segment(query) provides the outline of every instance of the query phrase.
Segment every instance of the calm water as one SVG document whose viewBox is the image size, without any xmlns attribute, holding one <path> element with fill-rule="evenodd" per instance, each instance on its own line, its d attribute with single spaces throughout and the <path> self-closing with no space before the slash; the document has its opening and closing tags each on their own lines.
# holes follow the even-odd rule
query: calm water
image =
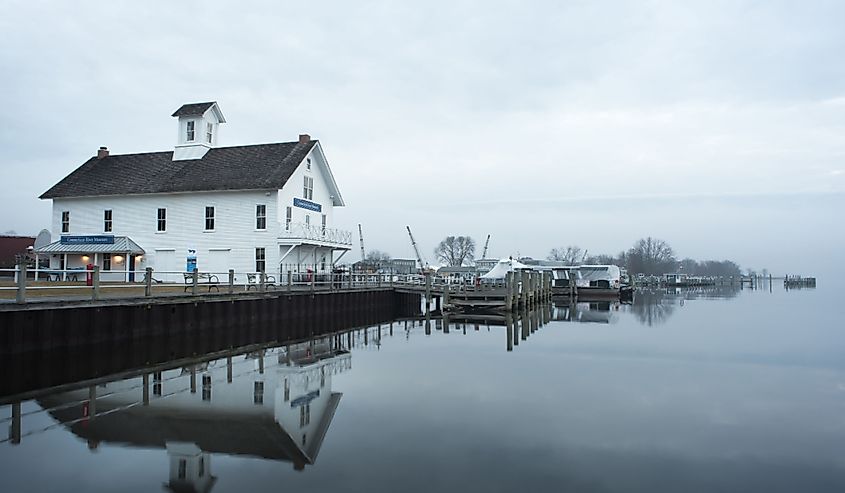
<svg viewBox="0 0 845 493">
<path fill-rule="evenodd" d="M 641 292 L 633 305 L 600 304 L 557 307 L 529 315 L 511 331 L 500 320 L 431 322 L 396 322 L 353 333 L 192 364 L 38 398 L 21 404 L 20 444 L 13 444 L 12 406 L 1 407 L 4 440 L 0 445 L 1 491 L 237 491 L 738 491 L 845 491 L 845 346 L 838 297 L 832 289 L 784 291 L 777 284 L 772 291 Z"/>
</svg>

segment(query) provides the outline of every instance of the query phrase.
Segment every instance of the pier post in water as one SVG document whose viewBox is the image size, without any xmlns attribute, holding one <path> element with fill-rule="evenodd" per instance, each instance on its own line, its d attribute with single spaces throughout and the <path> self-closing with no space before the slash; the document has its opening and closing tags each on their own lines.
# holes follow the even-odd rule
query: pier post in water
<svg viewBox="0 0 845 493">
<path fill-rule="evenodd" d="M 152 288 L 153 269 L 150 267 L 146 267 L 145 272 L 145 292 L 144 296 L 147 297 L 151 296 Z"/>
<path fill-rule="evenodd" d="M 192 295 L 196 296 L 198 292 L 198 280 L 199 272 L 196 268 L 192 272 L 192 288 L 191 286 Z"/>
<path fill-rule="evenodd" d="M 12 411 L 12 420 L 9 433 L 9 438 L 12 444 L 20 444 L 21 440 L 21 402 L 16 402 L 11 405 Z"/>
<path fill-rule="evenodd" d="M 509 310 L 505 315 L 505 321 L 507 336 L 507 351 L 509 352 L 513 351 L 513 330 L 514 332 L 513 323 L 513 316 Z"/>
<path fill-rule="evenodd" d="M 234 269 L 229 269 L 228 272 L 228 293 L 233 295 L 234 289 L 235 272 Z"/>
<path fill-rule="evenodd" d="M 430 311 L 431 294 L 432 280 L 430 274 L 425 274 L 425 311 L 428 312 Z"/>
</svg>

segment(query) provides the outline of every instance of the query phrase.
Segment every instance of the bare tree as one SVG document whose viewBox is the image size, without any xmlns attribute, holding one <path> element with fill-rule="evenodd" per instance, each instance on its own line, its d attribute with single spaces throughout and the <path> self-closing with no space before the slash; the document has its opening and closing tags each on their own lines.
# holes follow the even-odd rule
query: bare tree
<svg viewBox="0 0 845 493">
<path fill-rule="evenodd" d="M 382 262 L 385 262 L 391 260 L 390 254 L 377 250 L 370 250 L 367 254 L 365 260 L 370 263 L 375 264 Z"/>
<path fill-rule="evenodd" d="M 628 270 L 632 273 L 641 273 L 657 275 L 669 272 L 674 272 L 677 267 L 677 262 L 674 256 L 674 251 L 666 241 L 649 237 L 638 240 L 628 252 Z"/>
<path fill-rule="evenodd" d="M 579 247 L 574 245 L 564 247 L 553 248 L 548 256 L 548 260 L 559 261 L 563 262 L 567 265 L 574 265 L 582 263 L 583 250 Z"/>
<path fill-rule="evenodd" d="M 448 236 L 435 248 L 434 252 L 438 260 L 450 266 L 461 266 L 472 261 L 474 257 L 475 249 L 475 242 L 471 237 L 465 236 Z"/>
</svg>

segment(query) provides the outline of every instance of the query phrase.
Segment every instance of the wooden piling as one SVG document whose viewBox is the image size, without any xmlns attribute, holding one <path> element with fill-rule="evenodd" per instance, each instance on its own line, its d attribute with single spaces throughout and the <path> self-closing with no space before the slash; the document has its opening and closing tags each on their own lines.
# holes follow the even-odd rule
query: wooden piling
<svg viewBox="0 0 845 493">
<path fill-rule="evenodd" d="M 228 293 L 233 295 L 234 289 L 235 273 L 234 269 L 229 269 L 228 274 Z"/>
<path fill-rule="evenodd" d="M 151 296 L 152 292 L 152 288 L 153 270 L 151 267 L 146 267 L 145 272 L 145 291 L 144 296 L 147 297 Z"/>
<path fill-rule="evenodd" d="M 92 300 L 98 300 L 100 296 L 100 270 L 99 266 L 94 266 L 92 276 L 92 284 L 93 288 L 92 293 Z"/>
</svg>

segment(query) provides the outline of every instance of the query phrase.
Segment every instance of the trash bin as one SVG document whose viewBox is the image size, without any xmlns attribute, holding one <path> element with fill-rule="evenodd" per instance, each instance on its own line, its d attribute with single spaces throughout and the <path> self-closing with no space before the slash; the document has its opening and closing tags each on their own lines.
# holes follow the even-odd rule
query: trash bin
<svg viewBox="0 0 845 493">
<path fill-rule="evenodd" d="M 86 285 L 89 286 L 93 286 L 93 272 L 94 266 L 90 263 L 86 265 Z"/>
</svg>

